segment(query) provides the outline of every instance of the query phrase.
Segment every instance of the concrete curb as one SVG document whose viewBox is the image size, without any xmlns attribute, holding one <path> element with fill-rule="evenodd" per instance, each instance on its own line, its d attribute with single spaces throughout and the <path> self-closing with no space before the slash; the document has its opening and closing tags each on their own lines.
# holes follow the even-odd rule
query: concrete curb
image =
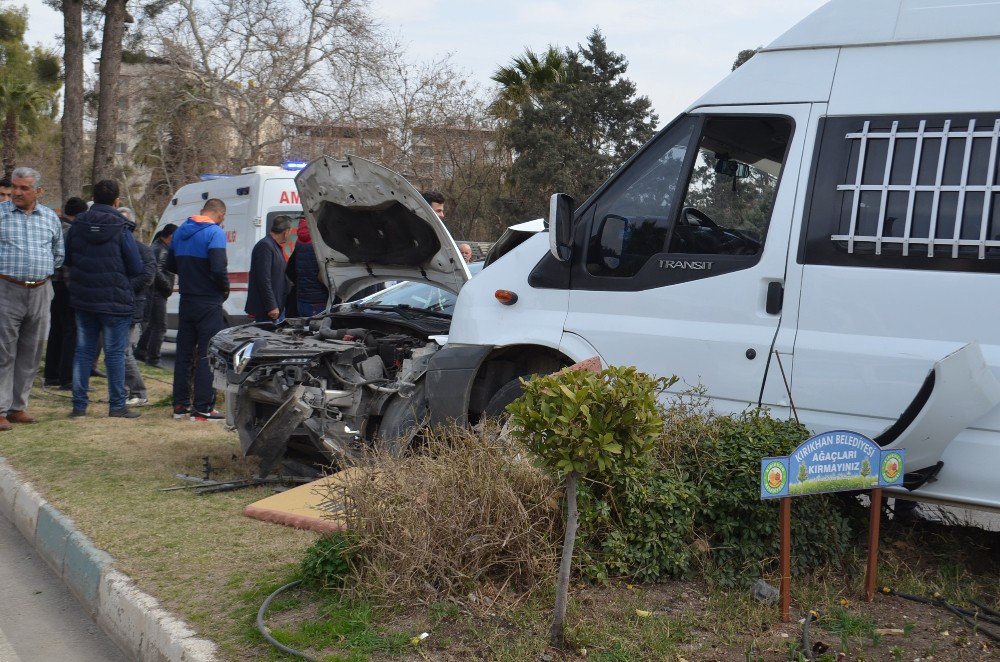
<svg viewBox="0 0 1000 662">
<path fill-rule="evenodd" d="M 48 503 L 0 457 L 0 511 L 14 522 L 18 529 L 59 576 L 102 630 L 131 658 L 145 662 L 213 662 L 217 659 L 215 643 L 198 637 L 185 623 L 162 608 L 155 598 L 141 591 L 129 577 L 114 568 L 113 557 L 96 547 L 90 540 L 76 529 L 72 522 Z"/>
</svg>

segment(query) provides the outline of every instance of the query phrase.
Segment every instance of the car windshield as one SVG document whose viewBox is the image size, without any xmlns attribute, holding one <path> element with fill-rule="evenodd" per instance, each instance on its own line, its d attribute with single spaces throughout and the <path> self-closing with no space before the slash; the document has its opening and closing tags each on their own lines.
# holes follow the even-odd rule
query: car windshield
<svg viewBox="0 0 1000 662">
<path fill-rule="evenodd" d="M 401 307 L 435 313 L 452 314 L 457 299 L 456 295 L 448 291 L 425 283 L 401 282 L 356 303 L 360 307 Z M 474 275 L 484 267 L 482 261 L 468 265 L 470 273 Z"/>
</svg>

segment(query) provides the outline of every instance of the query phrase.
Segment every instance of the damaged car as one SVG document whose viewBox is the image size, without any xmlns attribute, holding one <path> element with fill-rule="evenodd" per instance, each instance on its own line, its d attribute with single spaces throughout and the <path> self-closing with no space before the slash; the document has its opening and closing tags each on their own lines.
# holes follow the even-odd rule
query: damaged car
<svg viewBox="0 0 1000 662">
<path fill-rule="evenodd" d="M 217 387 L 225 392 L 227 423 L 237 431 L 243 454 L 259 457 L 262 477 L 283 463 L 285 472 L 308 473 L 313 466 L 340 464 L 377 444 L 397 453 L 409 445 L 428 410 L 423 378 L 430 358 L 445 342 L 458 292 L 472 275 L 449 231 L 418 192 L 400 176 L 383 166 L 353 156 L 344 161 L 322 156 L 298 174 L 296 181 L 323 278 L 334 300 L 346 301 L 366 287 L 388 281 L 404 281 L 357 302 L 337 305 L 319 316 L 240 326 L 224 330 L 212 339 L 209 350 Z"/>
</svg>

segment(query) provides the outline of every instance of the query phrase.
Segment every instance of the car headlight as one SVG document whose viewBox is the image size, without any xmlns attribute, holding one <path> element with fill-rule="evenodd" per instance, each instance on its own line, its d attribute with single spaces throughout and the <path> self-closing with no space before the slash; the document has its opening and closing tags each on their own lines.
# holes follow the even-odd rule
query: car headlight
<svg viewBox="0 0 1000 662">
<path fill-rule="evenodd" d="M 246 368 L 252 357 L 254 342 L 248 342 L 235 352 L 233 356 L 233 371 L 237 374 L 241 374 Z"/>
</svg>

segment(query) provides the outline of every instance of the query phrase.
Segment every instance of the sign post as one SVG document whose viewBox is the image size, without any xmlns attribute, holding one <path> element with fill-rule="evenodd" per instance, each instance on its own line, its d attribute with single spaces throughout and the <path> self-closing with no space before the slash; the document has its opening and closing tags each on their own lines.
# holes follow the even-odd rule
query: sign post
<svg viewBox="0 0 1000 662">
<path fill-rule="evenodd" d="M 782 622 L 790 622 L 790 537 L 791 497 L 842 491 L 871 490 L 871 505 L 866 582 L 866 601 L 873 601 L 875 590 L 882 487 L 901 486 L 904 472 L 905 449 L 884 450 L 863 434 L 842 430 L 820 433 L 805 441 L 788 456 L 761 459 L 761 499 L 780 498 L 780 570 L 781 574 L 780 601 Z"/>
<path fill-rule="evenodd" d="M 790 622 L 790 606 L 791 602 L 790 595 L 791 567 L 791 525 L 790 521 L 791 513 L 791 497 L 783 497 L 780 502 L 780 598 L 779 602 L 782 622 Z"/>
</svg>

